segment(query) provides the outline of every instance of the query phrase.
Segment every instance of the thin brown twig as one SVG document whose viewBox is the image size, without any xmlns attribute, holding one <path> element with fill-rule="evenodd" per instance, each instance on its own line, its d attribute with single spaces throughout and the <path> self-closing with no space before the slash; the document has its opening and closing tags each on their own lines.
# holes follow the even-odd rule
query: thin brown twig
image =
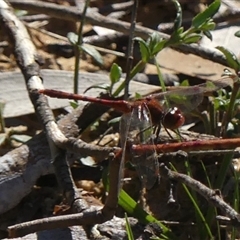
<svg viewBox="0 0 240 240">
<path fill-rule="evenodd" d="M 124 99 L 128 99 L 129 89 L 130 78 L 130 74 L 132 67 L 133 56 L 134 40 L 134 34 L 136 23 L 137 14 L 138 6 L 138 0 L 134 0 L 134 5 L 132 6 L 132 10 L 131 23 L 130 32 L 128 42 L 127 58 L 126 67 L 126 74 L 124 92 Z"/>
<path fill-rule="evenodd" d="M 194 180 L 194 179 L 187 175 L 172 171 L 163 164 L 161 164 L 160 167 L 160 173 L 163 178 L 166 178 L 172 180 L 178 181 L 186 185 L 197 192 L 204 197 L 207 201 L 211 203 L 216 207 L 220 209 L 224 214 L 230 218 L 235 222 L 239 222 L 237 223 L 240 224 L 240 215 L 223 200 L 221 196 L 219 191 L 213 190 L 207 187 L 198 181 Z"/>
<path fill-rule="evenodd" d="M 99 12 L 103 14 L 103 13 L 105 14 L 114 12 L 119 11 L 117 12 L 122 11 L 126 11 L 131 9 L 134 3 L 134 1 L 127 1 L 125 2 L 115 3 L 105 6 L 99 8 Z"/>
</svg>

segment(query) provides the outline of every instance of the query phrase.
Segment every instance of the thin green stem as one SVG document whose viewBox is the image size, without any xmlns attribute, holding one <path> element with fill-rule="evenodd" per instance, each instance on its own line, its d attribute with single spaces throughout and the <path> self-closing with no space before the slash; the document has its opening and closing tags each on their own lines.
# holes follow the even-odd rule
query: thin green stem
<svg viewBox="0 0 240 240">
<path fill-rule="evenodd" d="M 227 126 L 231 119 L 233 114 L 236 98 L 238 94 L 238 92 L 240 88 L 240 83 L 239 81 L 235 81 L 237 82 L 234 82 L 233 88 L 230 100 L 229 106 L 223 120 L 222 125 L 221 132 L 221 136 L 225 136 L 226 134 L 226 132 Z"/>
<path fill-rule="evenodd" d="M 217 125 L 216 110 L 212 101 L 210 101 L 209 112 L 210 130 L 208 133 L 212 135 L 215 135 L 216 137 L 217 133 Z"/>
<path fill-rule="evenodd" d="M 205 226 L 204 227 L 210 239 L 213 239 L 213 235 L 212 234 L 209 226 L 201 210 L 200 210 L 196 195 L 196 194 L 194 191 L 190 192 L 188 188 L 185 184 L 182 184 L 184 189 L 186 192 L 189 198 L 194 206 L 195 211 L 196 215 L 197 224 L 199 229 L 202 229 L 201 226 Z M 185 164 L 188 177 L 189 176 L 191 176 L 191 170 L 189 165 L 189 161 L 187 160 L 186 159 Z M 170 162 L 171 167 L 177 172 L 176 168 Z M 202 235 L 205 233 L 201 232 L 199 233 Z M 201 237 L 200 239 L 202 239 Z"/>
<path fill-rule="evenodd" d="M 131 71 L 130 75 L 130 79 L 132 79 L 135 75 L 143 70 L 146 64 L 144 61 L 140 60 Z M 118 96 L 123 89 L 124 89 L 125 85 L 125 80 L 116 90 L 113 94 L 113 96 Z"/>
<path fill-rule="evenodd" d="M 186 185 L 185 184 L 184 188 L 192 202 L 193 203 L 195 212 L 198 229 L 203 229 L 200 231 L 199 232 L 201 240 L 203 236 L 204 235 L 208 234 L 208 236 L 212 239 L 213 237 L 208 223 L 202 212 L 199 207 L 200 205 L 195 191 L 189 191 Z M 188 176 L 192 177 L 191 168 L 188 159 L 186 159 L 185 164 L 185 168 L 186 166 Z M 205 228 L 206 232 L 204 230 Z"/>
<path fill-rule="evenodd" d="M 233 198 L 233 206 L 234 210 L 239 211 L 239 173 L 235 170 L 233 170 L 234 172 L 235 186 Z M 233 227 L 232 226 L 231 237 L 232 240 L 237 239 L 236 237 L 237 233 L 236 229 L 237 228 Z"/>
<path fill-rule="evenodd" d="M 206 224 L 207 222 L 208 226 L 212 227 L 212 221 L 215 214 L 215 216 L 217 215 L 217 211 L 216 207 L 209 207 L 205 218 L 206 220 Z M 208 187 L 212 189 L 213 188 L 207 172 L 207 170 L 203 162 L 204 161 L 200 161 L 201 164 L 208 184 Z M 218 235 L 218 239 L 220 240 L 221 239 L 220 228 L 219 222 L 216 222 L 217 231 Z M 207 239 L 207 232 L 205 232 L 204 234 L 203 232 L 202 239 Z"/>
<path fill-rule="evenodd" d="M 158 76 L 160 83 L 160 87 L 161 85 L 162 91 L 166 92 L 164 91 L 166 91 L 166 87 L 164 81 L 160 68 L 160 67 L 155 56 L 154 57 L 154 63 L 157 69 Z"/>
<path fill-rule="evenodd" d="M 126 69 L 125 89 L 124 94 L 124 99 L 126 99 L 128 98 L 129 90 L 129 84 L 131 79 L 130 77 L 131 73 L 130 72 L 132 67 L 133 57 L 134 39 L 133 41 L 134 36 L 134 32 L 135 30 L 137 13 L 138 5 L 138 0 L 134 0 L 134 3 L 132 9 L 133 9 L 132 11 L 131 24 L 129 37 L 128 48 L 127 58 Z"/>
<path fill-rule="evenodd" d="M 82 36 L 83 28 L 85 20 L 85 18 L 88 6 L 89 6 L 90 0 L 86 0 L 82 16 L 82 19 L 81 24 L 79 28 L 78 34 L 78 38 L 77 42 L 75 46 L 75 61 L 74 78 L 74 93 L 76 94 L 78 93 L 78 89 L 79 67 L 80 63 L 81 51 L 79 47 L 80 46 L 82 45 Z"/>
<path fill-rule="evenodd" d="M 0 101 L 0 133 L 5 133 L 5 123 L 3 113 L 4 108 L 5 104 L 5 103 Z"/>
</svg>

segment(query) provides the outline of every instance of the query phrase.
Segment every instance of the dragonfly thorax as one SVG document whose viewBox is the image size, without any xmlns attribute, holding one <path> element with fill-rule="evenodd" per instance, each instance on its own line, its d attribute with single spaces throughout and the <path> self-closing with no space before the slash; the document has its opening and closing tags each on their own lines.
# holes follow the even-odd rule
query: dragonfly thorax
<svg viewBox="0 0 240 240">
<path fill-rule="evenodd" d="M 159 125 L 160 121 L 161 123 L 164 116 L 164 112 L 163 108 L 157 100 L 153 98 L 148 98 L 150 99 L 145 99 L 147 100 L 146 104 L 150 113 L 153 125 Z"/>
</svg>

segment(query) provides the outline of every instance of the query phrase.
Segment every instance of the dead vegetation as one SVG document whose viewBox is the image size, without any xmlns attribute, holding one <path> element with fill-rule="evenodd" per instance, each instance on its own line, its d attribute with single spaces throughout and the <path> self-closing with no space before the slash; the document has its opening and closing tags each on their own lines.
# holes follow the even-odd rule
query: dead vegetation
<svg viewBox="0 0 240 240">
<path fill-rule="evenodd" d="M 72 91 L 73 87 L 72 74 L 65 71 L 74 71 L 75 55 L 74 49 L 65 36 L 70 32 L 78 32 L 84 3 L 80 1 L 17 1 L 9 1 L 13 9 L 7 5 L 7 0 L 0 3 L 1 32 L 0 79 L 0 100 L 7 102 L 3 113 L 5 125 L 1 138 L 0 159 L 0 238 L 15 237 L 27 235 L 23 239 L 67 239 L 127 239 L 124 215 L 125 210 L 117 206 L 119 181 L 118 181 L 120 161 L 115 160 L 113 155 L 118 149 L 119 133 L 117 122 L 110 129 L 107 121 L 121 115 L 112 110 L 95 104 L 81 105 L 75 110 L 69 109 L 69 104 L 67 100 L 52 99 L 50 108 L 46 96 L 36 93 L 35 89 L 50 88 Z M 167 226 L 170 230 L 162 230 L 159 226 L 141 222 L 143 216 L 133 215 L 129 220 L 136 239 L 148 239 L 153 236 L 158 237 L 164 232 L 168 238 L 187 239 L 200 239 L 195 211 L 182 183 L 188 186 L 194 193 L 198 192 L 198 202 L 205 216 L 212 204 L 217 208 L 215 216 L 224 216 L 229 217 L 217 234 L 216 218 L 212 219 L 211 232 L 222 239 L 229 239 L 231 227 L 235 224 L 239 226 L 239 215 L 230 207 L 236 184 L 233 179 L 233 169 L 229 163 L 224 182 L 220 191 L 208 188 L 210 182 L 219 177 L 225 154 L 230 154 L 239 144 L 236 139 L 234 145 L 230 141 L 230 147 L 221 152 L 211 147 L 209 152 L 200 151 L 188 153 L 189 166 L 186 166 L 186 152 L 159 154 L 159 161 L 167 164 L 160 167 L 161 181 L 146 193 L 143 189 L 135 170 L 131 167 L 126 167 L 124 189 L 128 194 L 138 202 L 140 207 Z M 103 65 L 99 66 L 91 57 L 83 53 L 79 68 L 80 73 L 79 92 L 82 93 L 92 85 L 109 82 L 108 77 L 111 66 L 115 62 L 126 72 L 126 57 L 132 9 L 133 2 L 99 1 L 92 1 L 86 17 L 86 22 L 83 28 L 83 41 L 98 47 L 103 59 Z M 178 46 L 166 49 L 157 56 L 166 84 L 170 85 L 188 78 L 192 86 L 208 80 L 215 80 L 219 78 L 227 63 L 223 55 L 213 49 L 200 46 Z M 137 16 L 136 36 L 145 38 L 159 27 L 163 32 L 161 37 L 168 37 L 172 30 L 171 25 L 176 15 L 174 5 L 168 1 L 139 1 Z M 156 67 L 151 62 L 143 69 L 143 75 L 137 75 L 130 88 L 130 93 L 133 98 L 135 92 L 145 95 L 160 91 Z M 190 131 L 182 131 L 183 140 L 192 141 L 196 139 L 218 141 L 219 137 L 205 134 L 202 122 L 195 124 L 196 118 L 189 116 L 186 124 L 193 125 Z M 184 26 L 188 26 L 189 22 L 198 12 L 203 10 L 208 1 L 179 1 L 182 7 L 184 16 Z M 104 188 L 104 175 L 108 166 L 110 184 L 108 193 Z M 141 56 L 136 43 L 133 55 L 133 66 L 140 60 Z M 167 134 L 161 131 L 161 143 L 172 143 Z M 92 89 L 86 94 L 97 97 L 102 89 Z M 179 173 L 189 173 L 190 169 L 192 178 L 186 175 L 176 173 L 170 170 L 171 166 L 175 167 Z M 223 21 L 221 15 L 216 17 L 216 21 Z M 237 13 L 231 10 L 228 18 Z M 207 108 L 204 101 L 200 108 Z M 20 68 L 21 73 L 12 72 Z M 235 160 L 235 169 L 239 160 Z"/>
</svg>

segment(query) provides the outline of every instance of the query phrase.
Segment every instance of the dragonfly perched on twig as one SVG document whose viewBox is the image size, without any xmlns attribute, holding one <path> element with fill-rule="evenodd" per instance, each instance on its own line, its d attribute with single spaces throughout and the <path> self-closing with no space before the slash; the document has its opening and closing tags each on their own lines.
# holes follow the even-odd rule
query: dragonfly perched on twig
<svg viewBox="0 0 240 240">
<path fill-rule="evenodd" d="M 154 134 L 152 126 L 155 126 L 161 124 L 168 129 L 176 129 L 183 125 L 185 119 L 182 113 L 190 111 L 197 107 L 202 101 L 205 93 L 216 91 L 228 85 L 231 85 L 236 76 L 233 74 L 215 81 L 188 87 L 183 87 L 170 91 L 150 95 L 144 98 L 132 101 L 118 100 L 110 100 L 90 97 L 83 95 L 69 93 L 51 89 L 42 89 L 38 92 L 48 96 L 58 98 L 62 98 L 78 100 L 101 104 L 115 109 L 123 113 L 120 124 L 120 133 L 122 149 L 122 165 L 123 167 L 124 157 L 127 148 L 128 142 L 135 145 L 148 144 L 154 144 L 153 137 Z M 158 162 L 156 152 L 153 147 L 152 151 L 149 151 L 144 154 L 135 155 L 131 153 L 131 163 L 135 166 L 139 176 L 142 181 L 144 186 L 148 189 L 152 188 L 159 176 L 158 171 Z"/>
</svg>

